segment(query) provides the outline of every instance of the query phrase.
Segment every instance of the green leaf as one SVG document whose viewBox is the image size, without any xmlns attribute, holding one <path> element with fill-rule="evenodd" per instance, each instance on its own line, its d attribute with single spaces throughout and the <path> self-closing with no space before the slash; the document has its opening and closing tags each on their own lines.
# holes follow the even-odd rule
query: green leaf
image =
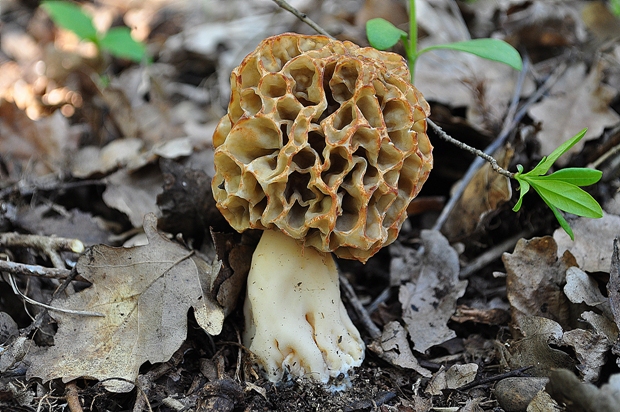
<svg viewBox="0 0 620 412">
<path fill-rule="evenodd" d="M 610 0 L 610 4 L 611 10 L 614 15 L 618 17 L 620 17 L 620 0 Z"/>
<path fill-rule="evenodd" d="M 544 195 L 539 192 L 540 196 L 547 205 L 550 208 L 559 224 L 570 237 L 574 242 L 574 235 L 570 226 L 560 211 L 554 206 L 551 203 L 548 199 L 546 199 Z"/>
<path fill-rule="evenodd" d="M 527 175 L 545 175 L 558 158 L 566 152 L 585 136 L 588 128 L 584 128 L 577 134 L 554 150 L 549 156 L 544 157 L 534 169 L 527 173 Z"/>
<path fill-rule="evenodd" d="M 574 235 L 572 229 L 569 224 L 559 210 L 548 202 L 547 200 L 543 198 L 543 199 L 548 206 L 552 211 L 556 219 L 565 232 L 569 235 L 570 239 L 574 241 Z"/>
<path fill-rule="evenodd" d="M 127 59 L 134 61 L 139 62 L 143 59 L 146 53 L 146 49 L 144 45 L 138 42 L 132 38 L 130 29 L 126 27 L 116 27 L 110 29 L 100 41 L 100 46 L 114 56 Z"/>
<path fill-rule="evenodd" d="M 527 180 L 537 193 L 546 201 L 559 209 L 569 213 L 590 218 L 599 218 L 603 216 L 602 209 L 595 199 L 581 188 L 569 183 L 557 180 L 550 180 L 545 177 L 530 177 Z"/>
<path fill-rule="evenodd" d="M 50 16 L 53 22 L 58 26 L 75 33 L 79 38 L 92 41 L 98 43 L 97 35 L 97 31 L 93 24 L 91 17 L 84 13 L 81 7 L 73 3 L 62 1 L 43 1 L 41 6 Z"/>
<path fill-rule="evenodd" d="M 401 38 L 406 39 L 408 34 L 404 31 L 396 27 L 391 23 L 381 18 L 375 18 L 367 21 L 366 24 L 366 29 L 367 37 L 371 46 L 379 50 L 385 50 L 394 46 Z"/>
<path fill-rule="evenodd" d="M 420 53 L 438 49 L 444 49 L 455 50 L 470 53 L 486 59 L 506 64 L 517 70 L 521 70 L 523 64 L 519 52 L 512 46 L 503 40 L 497 39 L 484 38 L 452 43 L 436 45 L 420 50 Z"/>
<path fill-rule="evenodd" d="M 516 174 L 515 177 L 519 183 L 520 187 L 519 189 L 520 195 L 518 200 L 513 209 L 514 212 L 518 212 L 522 206 L 522 202 L 523 198 L 528 192 L 530 188 L 530 184 L 526 181 L 517 177 L 516 178 Z"/>
<path fill-rule="evenodd" d="M 578 186 L 588 186 L 596 183 L 602 178 L 602 172 L 598 170 L 586 168 L 566 168 L 557 171 L 549 175 L 545 176 L 545 179 L 552 180 L 559 180 Z"/>
</svg>

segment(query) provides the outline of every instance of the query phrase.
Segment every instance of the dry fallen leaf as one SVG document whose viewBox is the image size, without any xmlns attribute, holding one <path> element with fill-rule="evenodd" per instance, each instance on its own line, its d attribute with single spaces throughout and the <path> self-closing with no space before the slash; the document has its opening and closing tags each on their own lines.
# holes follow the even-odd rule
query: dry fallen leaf
<svg viewBox="0 0 620 412">
<path fill-rule="evenodd" d="M 434 374 L 425 391 L 427 393 L 434 395 L 441 395 L 443 390 L 448 389 L 456 389 L 469 383 L 473 382 L 476 377 L 478 370 L 478 365 L 473 363 L 467 364 L 456 364 L 447 369 L 441 368 L 438 372 Z"/>
<path fill-rule="evenodd" d="M 194 148 L 189 138 L 182 137 L 163 141 L 154 145 L 148 150 L 144 150 L 145 142 L 136 138 L 126 138 L 114 140 L 102 148 L 94 146 L 87 146 L 79 150 L 71 162 L 71 169 L 73 176 L 80 178 L 86 178 L 96 174 L 107 174 L 117 169 L 124 167 L 134 171 L 160 158 L 173 159 L 192 154 Z"/>
<path fill-rule="evenodd" d="M 553 412 L 560 411 L 561 408 L 555 400 L 544 390 L 540 390 L 528 405 L 526 411 L 527 412 Z"/>
<path fill-rule="evenodd" d="M 8 340 L 17 336 L 19 331 L 17 324 L 8 313 L 0 311 L 0 345 L 5 344 Z"/>
<path fill-rule="evenodd" d="M 68 119 L 58 111 L 52 115 L 35 120 L 28 117 L 27 113 L 7 101 L 0 100 L 0 152 L 7 160 L 12 159 L 20 163 L 23 168 L 29 167 L 35 175 L 43 175 L 57 170 L 64 166 L 69 156 L 76 148 L 79 138 L 77 133 L 72 132 Z"/>
<path fill-rule="evenodd" d="M 100 217 L 94 216 L 90 213 L 84 212 L 77 208 L 69 210 L 64 210 L 58 205 L 51 206 L 46 204 L 33 207 L 29 205 L 20 207 L 17 211 L 17 217 L 15 222 L 22 228 L 31 233 L 43 235 L 53 235 L 68 238 L 79 239 L 84 244 L 88 246 L 101 243 L 107 243 L 112 233 L 105 227 L 105 223 Z"/>
<path fill-rule="evenodd" d="M 575 304 L 584 304 L 575 307 L 582 311 L 584 305 L 597 309 L 600 313 L 589 310 L 581 312 L 580 319 L 588 323 L 593 329 L 575 329 L 564 334 L 563 340 L 567 345 L 572 346 L 580 363 L 577 367 L 583 377 L 584 381 L 593 382 L 599 378 L 600 371 L 607 359 L 607 354 L 612 345 L 618 338 L 618 329 L 614 322 L 609 300 L 600 292 L 598 283 L 582 270 L 573 266 L 566 271 L 566 283 L 564 291 L 569 300 Z"/>
<path fill-rule="evenodd" d="M 431 372 L 419 365 L 417 360 L 411 351 L 409 343 L 407 339 L 407 331 L 396 321 L 392 321 L 385 325 L 381 336 L 367 347 L 383 359 L 392 364 L 407 369 L 411 369 L 423 376 L 428 378 L 431 377 Z"/>
<path fill-rule="evenodd" d="M 451 240 L 461 239 L 473 233 L 483 222 L 488 220 L 498 208 L 512 197 L 512 190 L 509 178 L 494 171 L 489 163 L 485 163 L 476 173 L 465 189 L 459 200 L 443 226 L 442 233 Z M 494 154 L 500 166 L 506 167 L 512 156 L 512 150 L 501 150 Z"/>
<path fill-rule="evenodd" d="M 565 273 L 568 268 L 577 265 L 575 259 L 568 251 L 564 252 L 561 258 L 556 257 L 557 245 L 551 236 L 528 240 L 522 239 L 518 241 L 512 254 L 506 253 L 502 257 L 507 273 L 507 295 L 513 311 L 517 310 L 524 314 L 545 317 L 556 321 L 566 327 L 569 323 L 569 302 L 562 289 L 565 282 Z"/>
<path fill-rule="evenodd" d="M 107 185 L 103 195 L 103 200 L 108 206 L 118 210 L 126 214 L 134 227 L 140 227 L 144 218 L 147 213 L 159 213 L 156 203 L 157 195 L 162 191 L 163 179 L 161 172 L 155 167 L 145 167 L 132 173 L 126 169 L 122 169 L 109 176 L 105 179 Z"/>
<path fill-rule="evenodd" d="M 599 137 L 605 128 L 618 124 L 620 120 L 620 115 L 610 108 L 609 104 L 618 93 L 615 89 L 602 83 L 604 64 L 600 63 L 593 65 L 587 75 L 585 63 L 579 63 L 569 68 L 562 77 L 551 90 L 552 95 L 535 104 L 530 108 L 529 113 L 533 119 L 542 123 L 542 129 L 537 136 L 541 146 L 541 154 L 547 155 L 582 129 L 588 126 L 588 131 L 583 139 L 570 149 L 568 153 L 577 153 L 581 151 L 585 141 Z M 564 166 L 571 156 L 563 156 L 555 163 L 559 166 Z"/>
<path fill-rule="evenodd" d="M 1 345 L 3 350 L 0 353 L 0 375 L 10 370 L 18 370 L 27 368 L 27 363 L 24 364 L 24 358 L 32 351 L 35 346 L 34 341 L 23 336 L 18 336 L 9 343 Z"/>
<path fill-rule="evenodd" d="M 556 230 L 553 235 L 558 247 L 558 256 L 566 250 L 570 251 L 581 269 L 588 272 L 609 272 L 610 268 L 614 237 L 620 234 L 620 217 L 612 214 L 604 213 L 603 217 L 599 219 L 590 219 L 581 217 L 571 220 L 570 224 L 576 239 L 573 242 L 563 229 Z"/>
<path fill-rule="evenodd" d="M 125 138 L 114 140 L 102 148 L 94 146 L 87 146 L 80 149 L 71 160 L 71 171 L 73 176 L 80 178 L 86 178 L 96 174 L 106 174 L 116 169 L 124 166 L 139 156 L 144 145 L 143 141 L 137 138 Z"/>
<path fill-rule="evenodd" d="M 581 319 L 586 322 L 591 326 L 593 330 L 607 337 L 608 341 L 613 343 L 617 341 L 619 336 L 619 332 L 617 327 L 613 320 L 608 318 L 593 311 L 586 311 L 581 314 Z"/>
<path fill-rule="evenodd" d="M 456 364 L 451 366 L 446 372 L 446 384 L 448 389 L 456 389 L 460 387 L 470 383 L 474 381 L 477 375 L 478 369 L 478 364 L 472 363 L 466 364 Z"/>
<path fill-rule="evenodd" d="M 461 323 L 470 321 L 476 323 L 492 325 L 500 325 L 505 324 L 510 320 L 510 316 L 506 310 L 499 308 L 483 309 L 473 308 L 463 305 L 459 305 L 455 313 L 450 319 L 456 322 Z"/>
<path fill-rule="evenodd" d="M 564 351 L 551 347 L 550 344 L 561 345 L 563 333 L 561 325 L 554 321 L 543 317 L 520 314 L 514 317 L 515 327 L 523 337 L 513 340 L 507 348 L 503 349 L 505 358 L 510 368 L 515 369 L 525 367 L 532 367 L 527 371 L 534 376 L 548 376 L 551 370 L 557 368 L 573 369 L 575 361 Z"/>
<path fill-rule="evenodd" d="M 563 334 L 562 341 L 565 344 L 573 348 L 579 363 L 576 367 L 584 382 L 594 382 L 598 381 L 601 371 L 607 360 L 608 353 L 612 343 L 608 340 L 606 336 L 595 331 L 580 329 L 574 329 Z"/>
<path fill-rule="evenodd" d="M 29 377 L 38 377 L 46 381 L 59 377 L 65 382 L 81 377 L 103 380 L 108 379 L 104 384 L 110 391 L 121 392 L 130 390 L 138 374 L 140 366 L 147 361 L 154 363 L 167 361 L 183 342 L 187 332 L 187 311 L 193 306 L 202 327 L 212 334 L 219 334 L 224 317 L 223 311 L 203 289 L 208 289 L 212 270 L 210 265 L 183 247 L 170 241 L 157 231 L 155 215 L 150 214 L 145 217 L 144 228 L 149 241 L 149 245 L 130 248 L 115 248 L 103 245 L 95 246 L 79 258 L 76 268 L 79 274 L 93 283 L 91 287 L 67 297 L 55 299 L 50 305 L 59 308 L 103 313 L 106 317 L 82 316 L 57 312 L 52 313 L 58 324 L 54 346 L 37 351 L 30 356 L 31 367 L 28 371 Z"/>
<path fill-rule="evenodd" d="M 613 245 L 613 253 L 611 263 L 610 277 L 607 288 L 611 309 L 616 327 L 620 330 L 620 255 L 618 243 L 618 238 L 615 238 Z M 619 354 L 618 347 L 616 350 L 611 349 L 615 355 Z M 616 358 L 616 362 L 620 367 L 620 358 Z"/>
<path fill-rule="evenodd" d="M 613 315 L 608 300 L 600 291 L 598 283 L 586 273 L 582 270 L 576 267 L 572 267 L 566 270 L 566 284 L 563 289 L 565 294 L 571 302 L 576 304 L 583 303 L 592 307 L 598 308 L 606 318 L 613 321 Z"/>
<path fill-rule="evenodd" d="M 419 265 L 410 268 L 411 282 L 405 284 L 400 287 L 399 297 L 402 307 L 404 320 L 415 350 L 422 353 L 432 346 L 442 343 L 456 336 L 455 332 L 447 327 L 447 323 L 455 311 L 457 299 L 465 293 L 467 282 L 459 280 L 459 263 L 458 254 L 450 245 L 446 238 L 438 231 L 425 230 L 420 233 L 423 246 Z"/>
</svg>

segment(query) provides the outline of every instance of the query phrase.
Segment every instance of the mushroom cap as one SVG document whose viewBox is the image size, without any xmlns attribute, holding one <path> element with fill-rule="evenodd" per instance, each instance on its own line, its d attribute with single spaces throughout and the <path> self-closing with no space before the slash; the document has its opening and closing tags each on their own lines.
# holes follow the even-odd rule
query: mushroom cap
<svg viewBox="0 0 620 412">
<path fill-rule="evenodd" d="M 231 73 L 231 96 L 227 114 L 220 121 L 213 136 L 215 172 L 212 188 L 218 208 L 234 229 L 241 232 L 247 229 L 277 229 L 323 252 L 333 252 L 339 257 L 365 261 L 384 246 L 394 241 L 407 215 L 405 209 L 420 190 L 432 167 L 432 146 L 426 133 L 430 108 L 420 92 L 410 83 L 408 66 L 402 56 L 316 35 L 312 36 L 287 33 L 265 39 Z"/>
</svg>

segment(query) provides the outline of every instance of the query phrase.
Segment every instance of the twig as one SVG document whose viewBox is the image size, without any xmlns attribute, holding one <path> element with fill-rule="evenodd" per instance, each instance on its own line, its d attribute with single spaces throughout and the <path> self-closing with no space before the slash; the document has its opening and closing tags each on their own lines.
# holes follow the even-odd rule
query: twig
<svg viewBox="0 0 620 412">
<path fill-rule="evenodd" d="M 72 270 L 61 268 L 50 268 L 37 265 L 33 265 L 9 261 L 0 260 L 0 272 L 10 273 L 14 275 L 33 276 L 51 279 L 66 279 L 72 276 Z M 81 275 L 75 276 L 75 280 L 86 281 Z"/>
<path fill-rule="evenodd" d="M 620 144 L 615 145 L 615 146 L 608 150 L 588 166 L 598 170 L 600 166 L 609 159 L 615 157 L 620 150 Z M 614 135 L 620 132 L 620 126 L 618 126 L 609 131 L 609 135 L 613 136 Z"/>
<path fill-rule="evenodd" d="M 51 179 L 45 176 L 44 177 L 36 179 L 38 182 L 27 181 L 24 179 L 17 181 L 5 187 L 0 190 L 0 199 L 4 199 L 10 195 L 17 194 L 22 197 L 30 196 L 40 191 L 61 191 L 81 187 L 95 185 L 104 185 L 105 183 L 101 180 L 83 180 L 71 182 L 59 182 L 55 176 Z"/>
<path fill-rule="evenodd" d="M 530 233 L 525 231 L 518 233 L 517 235 L 505 240 L 499 244 L 488 250 L 473 260 L 466 266 L 462 268 L 459 275 L 461 279 L 467 278 L 478 270 L 484 267 L 501 256 L 505 252 L 511 249 L 517 243 L 519 239 L 529 237 Z"/>
<path fill-rule="evenodd" d="M 239 330 L 235 326 L 235 330 L 237 337 L 238 342 L 240 346 L 238 347 L 236 364 L 235 373 L 235 378 L 238 382 L 242 381 L 240 377 L 241 376 L 242 364 L 242 358 L 243 354 L 242 341 L 241 336 Z"/>
<path fill-rule="evenodd" d="M 392 286 L 389 286 L 383 290 L 366 308 L 367 312 L 371 314 L 377 310 L 380 304 L 384 302 L 391 296 L 392 292 Z"/>
<path fill-rule="evenodd" d="M 451 198 L 445 206 L 433 227 L 434 230 L 440 230 L 461 197 L 469 183 L 483 164 L 483 159 L 488 160 L 486 158 L 477 157 L 472 163 L 458 185 Z M 510 131 L 516 126 L 516 113 L 511 122 L 506 121 L 503 126 L 502 130 L 495 141 L 484 150 L 484 155 L 491 154 L 504 143 L 508 136 Z M 519 75 L 511 103 L 507 114 L 514 113 L 525 76 L 528 70 L 529 64 L 529 59 L 524 59 L 524 66 Z M 495 163 L 491 161 L 491 165 L 495 164 L 497 167 L 497 162 L 491 157 Z M 443 137 L 443 130 L 438 136 Z M 475 150 L 472 154 L 479 155 Z M 431 122 L 431 127 L 435 124 Z M 507 177 L 512 178 L 512 174 Z"/>
<path fill-rule="evenodd" d="M 72 382 L 67 383 L 66 388 L 66 395 L 65 395 L 68 407 L 71 412 L 84 412 L 80 402 L 78 389 L 75 381 L 70 381 Z"/>
<path fill-rule="evenodd" d="M 493 170 L 509 178 L 511 178 L 515 175 L 499 166 L 496 159 L 484 152 L 480 150 L 468 145 L 465 143 L 455 139 L 450 136 L 439 126 L 431 120 L 427 119 L 428 124 L 433 128 L 440 138 L 458 147 L 463 150 L 467 151 L 487 161 L 491 166 Z"/>
<path fill-rule="evenodd" d="M 353 288 L 345 276 L 339 276 L 342 289 L 345 295 L 353 307 L 359 318 L 372 338 L 375 339 L 379 338 L 381 335 L 381 331 L 374 323 L 371 319 L 370 316 L 362 304 L 359 300 Z"/>
<path fill-rule="evenodd" d="M 368 398 L 354 401 L 345 406 L 344 411 L 354 411 L 370 409 L 371 410 L 378 410 L 383 405 L 396 397 L 398 395 L 394 392 L 381 392 L 374 398 Z"/>
<path fill-rule="evenodd" d="M 53 299 L 57 298 L 60 294 L 65 292 L 66 289 L 70 286 L 72 286 L 72 281 L 80 279 L 80 280 L 84 280 L 86 281 L 83 277 L 79 275 L 75 267 L 72 269 L 70 276 L 65 279 L 64 280 L 60 286 L 56 289 L 52 295 L 52 299 Z"/>
<path fill-rule="evenodd" d="M 58 312 L 76 315 L 86 316 L 105 317 L 105 315 L 99 312 L 83 311 L 78 311 L 69 309 L 59 308 L 44 304 L 40 302 L 34 300 L 28 297 L 20 291 L 18 287 L 12 274 L 8 275 L 9 282 L 13 290 L 13 292 L 19 296 L 27 302 L 33 305 Z"/>
<path fill-rule="evenodd" d="M 319 33 L 333 39 L 334 37 L 332 36 L 315 22 L 309 18 L 307 16 L 305 13 L 301 12 L 292 6 L 284 0 L 273 0 L 278 6 L 288 11 L 294 15 L 300 20 L 312 28 Z"/>
<path fill-rule="evenodd" d="M 471 382 L 456 389 L 458 391 L 464 391 L 472 388 L 477 386 L 501 380 L 505 378 L 512 377 L 520 377 L 524 375 L 522 374 L 534 366 L 527 366 L 501 374 L 492 376 L 482 379 L 477 379 Z"/>
<path fill-rule="evenodd" d="M 79 240 L 51 236 L 29 235 L 14 233 L 4 233 L 0 235 L 0 244 L 9 247 L 29 247 L 34 248 L 43 252 L 49 257 L 52 263 L 55 268 L 64 268 L 65 266 L 58 252 L 60 250 L 70 251 L 81 254 L 84 250 L 84 244 Z"/>
<path fill-rule="evenodd" d="M 539 100 L 559 78 L 563 74 L 567 67 L 566 63 L 562 63 L 547 79 L 541 87 L 525 101 L 521 108 L 515 113 L 513 120 L 505 125 L 495 141 L 486 148 L 483 153 L 492 153 L 504 144 L 510 133 L 518 124 L 526 114 L 532 104 Z M 458 185 L 451 198 L 445 206 L 433 227 L 434 230 L 440 230 L 462 195 L 465 189 L 478 170 L 483 164 L 484 160 L 481 158 L 477 158 L 472 163 Z M 528 64 L 528 60 L 524 60 L 524 67 L 522 73 L 526 72 Z"/>
</svg>

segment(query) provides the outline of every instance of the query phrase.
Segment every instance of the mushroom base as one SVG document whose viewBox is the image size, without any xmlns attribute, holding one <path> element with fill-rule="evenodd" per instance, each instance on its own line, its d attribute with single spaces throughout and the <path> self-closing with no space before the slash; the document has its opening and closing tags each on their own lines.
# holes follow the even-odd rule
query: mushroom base
<svg viewBox="0 0 620 412">
<path fill-rule="evenodd" d="M 254 254 L 249 274 L 244 311 L 245 318 L 244 345 L 254 353 L 265 370 L 269 381 L 280 381 L 286 372 L 292 376 L 325 382 L 361 364 L 364 357 L 364 344 L 358 331 L 352 323 L 340 298 L 338 271 L 331 255 L 320 252 L 311 247 L 305 248 L 294 240 L 279 231 L 267 230 L 263 234 Z"/>
</svg>

